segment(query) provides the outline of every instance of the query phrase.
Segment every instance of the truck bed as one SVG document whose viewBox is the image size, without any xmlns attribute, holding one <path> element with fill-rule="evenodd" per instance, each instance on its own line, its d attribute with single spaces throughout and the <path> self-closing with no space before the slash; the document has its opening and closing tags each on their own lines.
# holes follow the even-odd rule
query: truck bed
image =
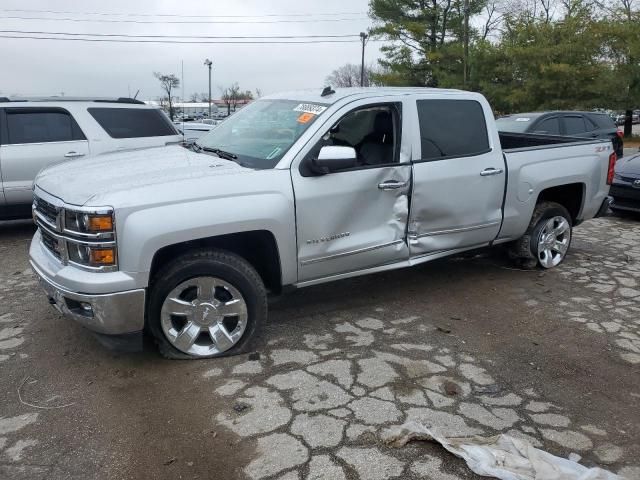
<svg viewBox="0 0 640 480">
<path fill-rule="evenodd" d="M 587 141 L 583 138 L 569 137 L 535 134 L 504 132 L 499 132 L 500 143 L 503 150 L 512 150 L 557 145 L 561 145 L 569 143 L 582 142 Z M 588 141 L 591 142 L 590 138 Z"/>
<path fill-rule="evenodd" d="M 583 198 L 583 204 L 575 206 L 579 212 L 574 220 L 577 224 L 580 220 L 592 218 L 597 212 L 608 194 L 609 188 L 606 183 L 609 155 L 614 151 L 610 141 L 603 139 L 589 139 L 528 134 L 500 133 L 499 137 L 503 147 L 507 176 L 503 225 L 500 234 L 501 238 L 515 239 L 526 229 L 540 192 L 558 185 L 575 189 L 577 198 Z"/>
</svg>

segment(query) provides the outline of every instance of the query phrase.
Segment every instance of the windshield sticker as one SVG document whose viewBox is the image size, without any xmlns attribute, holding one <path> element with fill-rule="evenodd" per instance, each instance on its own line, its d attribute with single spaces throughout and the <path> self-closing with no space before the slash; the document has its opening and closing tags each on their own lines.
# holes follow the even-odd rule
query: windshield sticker
<svg viewBox="0 0 640 480">
<path fill-rule="evenodd" d="M 297 118 L 297 122 L 303 124 L 305 124 L 315 118 L 315 114 L 306 112 L 304 113 L 303 113 Z"/>
<path fill-rule="evenodd" d="M 526 117 L 519 117 L 521 118 L 516 118 L 515 121 L 518 122 L 526 122 L 530 121 L 530 118 Z"/>
<path fill-rule="evenodd" d="M 318 115 L 323 112 L 327 109 L 327 107 L 315 104 L 303 103 L 294 108 L 293 111 L 307 113 L 315 115 Z"/>
</svg>

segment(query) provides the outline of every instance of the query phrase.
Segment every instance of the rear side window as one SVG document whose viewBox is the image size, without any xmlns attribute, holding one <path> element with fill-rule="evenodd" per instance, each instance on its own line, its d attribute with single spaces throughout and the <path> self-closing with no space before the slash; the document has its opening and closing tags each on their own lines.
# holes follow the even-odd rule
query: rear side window
<svg viewBox="0 0 640 480">
<path fill-rule="evenodd" d="M 6 108 L 7 144 L 23 144 L 57 142 L 81 140 L 87 140 L 69 112 L 60 108 L 41 109 L 35 108 Z"/>
<path fill-rule="evenodd" d="M 558 117 L 552 117 L 544 120 L 537 125 L 532 133 L 538 134 L 555 135 L 560 135 L 560 122 Z"/>
<path fill-rule="evenodd" d="M 589 117 L 599 128 L 608 129 L 615 129 L 617 128 L 613 119 L 609 115 L 603 114 L 594 114 Z"/>
<path fill-rule="evenodd" d="M 472 100 L 417 100 L 417 106 L 419 119 L 422 150 L 422 160 L 435 160 L 445 158 L 471 156 L 485 153 L 490 150 L 484 112 L 480 103 Z"/>
<path fill-rule="evenodd" d="M 592 129 L 590 125 L 586 123 L 583 117 L 579 116 L 564 116 L 565 134 L 568 135 L 581 134 L 586 132 Z"/>
<path fill-rule="evenodd" d="M 88 108 L 88 111 L 103 129 L 113 138 L 119 139 L 177 135 L 178 133 L 165 115 L 158 109 L 124 108 Z"/>
</svg>

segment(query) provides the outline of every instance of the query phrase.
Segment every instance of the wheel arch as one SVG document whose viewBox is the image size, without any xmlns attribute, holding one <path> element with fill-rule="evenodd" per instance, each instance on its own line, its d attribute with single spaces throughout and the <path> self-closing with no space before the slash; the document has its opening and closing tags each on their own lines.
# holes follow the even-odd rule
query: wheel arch
<svg viewBox="0 0 640 480">
<path fill-rule="evenodd" d="M 538 205 L 543 202 L 555 202 L 565 207 L 571 216 L 572 224 L 576 225 L 580 223 L 579 219 L 584 205 L 586 187 L 584 183 L 578 182 L 549 187 L 542 190 L 537 197 L 535 205 Z"/>
<path fill-rule="evenodd" d="M 167 245 L 161 248 L 153 255 L 149 277 L 149 283 L 152 283 L 159 270 L 171 260 L 190 251 L 206 249 L 219 249 L 233 253 L 243 258 L 254 267 L 262 279 L 268 291 L 275 293 L 280 293 L 282 289 L 282 273 L 280 255 L 276 239 L 272 232 L 265 230 L 253 230 L 243 232 L 219 235 L 190 240 Z"/>
</svg>

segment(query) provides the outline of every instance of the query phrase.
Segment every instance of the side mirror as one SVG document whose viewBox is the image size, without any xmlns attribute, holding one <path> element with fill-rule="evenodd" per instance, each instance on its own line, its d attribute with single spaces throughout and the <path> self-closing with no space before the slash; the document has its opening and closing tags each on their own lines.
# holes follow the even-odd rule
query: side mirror
<svg viewBox="0 0 640 480">
<path fill-rule="evenodd" d="M 357 155 L 355 150 L 353 147 L 341 146 L 323 146 L 318 154 L 318 158 L 311 161 L 311 168 L 314 173 L 322 175 L 341 170 L 352 168 L 357 166 Z"/>
</svg>

